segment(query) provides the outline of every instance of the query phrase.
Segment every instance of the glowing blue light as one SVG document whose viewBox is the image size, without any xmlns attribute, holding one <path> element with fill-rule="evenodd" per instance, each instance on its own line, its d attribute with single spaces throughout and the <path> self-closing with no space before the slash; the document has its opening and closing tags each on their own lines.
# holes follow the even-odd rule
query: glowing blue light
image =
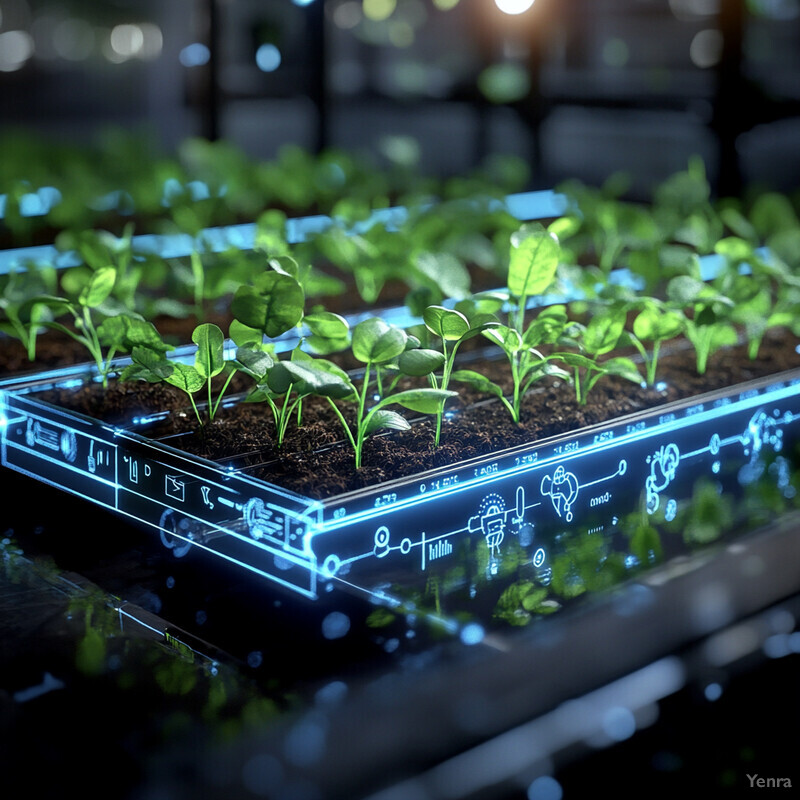
<svg viewBox="0 0 800 800">
<path fill-rule="evenodd" d="M 631 711 L 624 707 L 617 706 L 610 709 L 604 714 L 602 724 L 604 732 L 615 741 L 623 741 L 629 738 L 635 733 L 636 727 L 635 719 Z"/>
<path fill-rule="evenodd" d="M 463 628 L 460 633 L 460 637 L 462 642 L 467 645 L 475 645 L 484 640 L 485 632 L 482 626 L 476 623 L 470 623 Z"/>
<path fill-rule="evenodd" d="M 282 61 L 281 54 L 277 47 L 273 44 L 266 43 L 260 46 L 257 50 L 255 60 L 259 69 L 264 72 L 272 72 L 278 69 Z"/>
<path fill-rule="evenodd" d="M 292 0 L 293 4 L 299 7 L 306 7 L 310 5 L 315 0 Z"/>
<path fill-rule="evenodd" d="M 705 687 L 704 694 L 707 700 L 713 702 L 719 699 L 722 695 L 723 690 L 720 684 L 715 682 L 712 682 Z"/>
<path fill-rule="evenodd" d="M 327 615 L 322 623 L 322 631 L 325 638 L 331 640 L 344 637 L 348 632 L 350 628 L 350 620 L 348 616 L 342 612 L 334 611 Z"/>
<path fill-rule="evenodd" d="M 4 413 L 0 412 L 0 430 L 2 430 L 6 428 L 8 424 L 8 419 L 7 417 Z"/>
<path fill-rule="evenodd" d="M 207 64 L 210 59 L 210 52 L 208 47 L 201 43 L 194 43 L 185 47 L 180 51 L 179 58 L 180 63 L 185 67 L 190 68 Z"/>
<path fill-rule="evenodd" d="M 770 658 L 780 658 L 786 656 L 791 652 L 789 636 L 786 634 L 776 634 L 767 638 L 763 645 L 763 649 L 766 656 Z"/>
<path fill-rule="evenodd" d="M 263 662 L 263 654 L 259 651 L 253 651 L 247 655 L 247 660 L 248 666 L 255 669 L 259 667 Z"/>
<path fill-rule="evenodd" d="M 559 782 L 551 776 L 541 776 L 533 781 L 529 787 L 527 793 L 528 800 L 560 800 L 563 796 L 563 790 Z"/>
</svg>

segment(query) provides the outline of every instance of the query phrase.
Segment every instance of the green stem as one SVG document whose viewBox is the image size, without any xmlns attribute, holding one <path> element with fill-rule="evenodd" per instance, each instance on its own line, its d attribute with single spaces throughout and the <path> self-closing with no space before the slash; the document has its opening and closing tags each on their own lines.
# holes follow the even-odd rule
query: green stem
<svg viewBox="0 0 800 800">
<path fill-rule="evenodd" d="M 213 420 L 216 415 L 218 408 L 223 397 L 234 375 L 237 371 L 236 369 L 232 369 L 226 381 L 218 395 L 216 402 L 214 405 L 209 418 L 213 421 Z M 209 390 L 210 388 L 210 381 L 209 383 Z M 210 404 L 208 408 L 211 408 Z"/>
<path fill-rule="evenodd" d="M 356 468 L 360 467 L 360 454 L 357 448 L 356 442 L 348 425 L 341 412 L 333 400 L 327 396 L 327 400 L 338 417 L 354 451 L 355 455 L 355 464 Z"/>
</svg>

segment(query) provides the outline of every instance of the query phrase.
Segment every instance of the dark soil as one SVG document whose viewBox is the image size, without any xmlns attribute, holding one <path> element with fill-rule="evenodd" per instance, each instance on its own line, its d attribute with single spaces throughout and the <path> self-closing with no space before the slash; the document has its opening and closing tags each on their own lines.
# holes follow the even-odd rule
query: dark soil
<svg viewBox="0 0 800 800">
<path fill-rule="evenodd" d="M 342 445 L 342 426 L 326 401 L 311 397 L 304 402 L 302 427 L 290 424 L 282 449 L 275 448 L 273 415 L 265 404 L 240 403 L 220 410 L 216 420 L 200 429 L 184 394 L 170 386 L 139 383 L 112 384 L 105 393 L 97 383 L 75 390 L 55 390 L 41 396 L 51 402 L 118 425 L 135 417 L 165 410 L 173 412 L 164 420 L 139 432 L 197 456 L 248 468 L 251 475 L 319 499 L 454 463 L 587 426 L 673 401 L 799 367 L 800 355 L 795 351 L 796 337 L 779 330 L 766 336 L 756 361 L 748 360 L 745 345 L 714 353 L 706 376 L 696 374 L 693 350 L 679 347 L 659 360 L 659 380 L 667 384 L 663 391 L 642 388 L 617 378 L 600 379 L 583 408 L 576 403 L 573 387 L 550 379 L 535 385 L 523 400 L 522 423 L 515 426 L 504 406 L 498 401 L 459 386 L 460 396 L 450 401 L 439 448 L 434 448 L 434 419 L 427 417 L 416 420 L 411 430 L 372 437 L 365 443 L 362 468 L 355 470 L 351 447 Z M 508 365 L 502 361 L 485 361 L 478 368 L 489 377 L 509 388 Z"/>
</svg>

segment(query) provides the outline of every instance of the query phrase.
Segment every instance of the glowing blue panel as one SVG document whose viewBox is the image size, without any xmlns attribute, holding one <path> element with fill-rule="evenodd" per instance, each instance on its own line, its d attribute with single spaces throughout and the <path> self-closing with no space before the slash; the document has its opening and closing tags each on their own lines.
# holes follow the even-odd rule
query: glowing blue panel
<svg viewBox="0 0 800 800">
<path fill-rule="evenodd" d="M 148 420 L 116 428 L 37 400 L 37 391 L 59 380 L 74 380 L 75 373 L 65 369 L 51 380 L 5 380 L 0 391 L 0 461 L 4 465 L 157 529 L 161 542 L 179 557 L 194 548 L 222 558 L 313 599 L 324 585 L 365 593 L 375 601 L 398 603 L 391 581 L 412 584 L 470 566 L 473 583 L 492 581 L 511 563 L 546 583 L 566 535 L 620 537 L 624 517 L 670 521 L 687 514 L 695 487 L 706 484 L 721 496 L 739 494 L 765 481 L 787 497 L 794 491 L 792 456 L 800 439 L 800 372 L 766 379 L 611 422 L 319 502 L 252 477 L 246 469 L 200 459 L 145 437 Z M 624 567 L 634 568 L 638 558 L 631 556 Z"/>
</svg>

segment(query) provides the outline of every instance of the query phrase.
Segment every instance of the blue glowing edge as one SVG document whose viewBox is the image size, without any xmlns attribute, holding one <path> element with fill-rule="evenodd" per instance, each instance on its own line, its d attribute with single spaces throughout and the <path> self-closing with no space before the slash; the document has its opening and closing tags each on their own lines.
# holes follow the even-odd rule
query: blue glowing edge
<svg viewBox="0 0 800 800">
<path fill-rule="evenodd" d="M 247 469 L 200 459 L 138 434 L 133 426 L 115 427 L 54 406 L 36 397 L 35 391 L 52 384 L 51 379 L 29 378 L 0 384 L 0 460 L 4 466 L 71 493 L 158 530 L 162 543 L 180 557 L 193 548 L 209 552 L 312 599 L 325 587 L 338 586 L 367 593 L 373 600 L 393 604 L 387 573 L 423 576 L 444 566 L 464 546 L 483 554 L 487 577 L 494 573 L 511 545 L 538 570 L 547 570 L 553 538 L 573 526 L 592 531 L 612 530 L 620 518 L 641 508 L 670 520 L 684 501 L 675 486 L 705 478 L 723 481 L 725 474 L 744 486 L 764 473 L 766 456 L 775 457 L 800 435 L 800 370 L 627 416 L 610 422 L 343 495 L 316 500 L 252 477 Z M 62 369 L 60 379 L 75 382 L 78 371 Z"/>
</svg>

